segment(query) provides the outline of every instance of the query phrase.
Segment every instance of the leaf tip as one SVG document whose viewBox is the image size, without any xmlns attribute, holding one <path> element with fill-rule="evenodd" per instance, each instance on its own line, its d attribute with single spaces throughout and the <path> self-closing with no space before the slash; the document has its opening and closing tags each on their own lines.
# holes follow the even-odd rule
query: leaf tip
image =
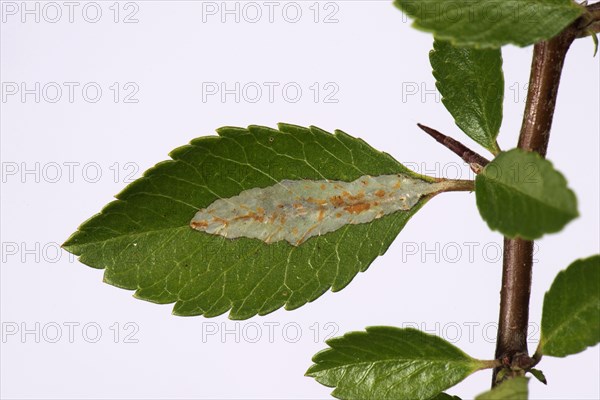
<svg viewBox="0 0 600 400">
<path fill-rule="evenodd" d="M 80 252 L 78 251 L 78 247 L 76 238 L 75 237 L 79 231 L 78 231 L 73 234 L 63 243 L 60 246 L 62 249 L 74 255 L 79 256 Z"/>
<path fill-rule="evenodd" d="M 72 244 L 70 243 L 70 239 L 67 239 L 65 242 L 60 245 L 61 248 L 66 251 L 71 252 Z"/>
<path fill-rule="evenodd" d="M 527 372 L 530 372 L 537 380 L 546 385 L 547 385 L 547 380 L 543 372 L 543 371 L 536 369 L 532 368 Z"/>
<path fill-rule="evenodd" d="M 305 371 L 304 376 L 307 377 L 313 378 L 315 377 L 315 373 L 314 369 L 318 366 L 315 364 L 313 364 Z"/>
</svg>

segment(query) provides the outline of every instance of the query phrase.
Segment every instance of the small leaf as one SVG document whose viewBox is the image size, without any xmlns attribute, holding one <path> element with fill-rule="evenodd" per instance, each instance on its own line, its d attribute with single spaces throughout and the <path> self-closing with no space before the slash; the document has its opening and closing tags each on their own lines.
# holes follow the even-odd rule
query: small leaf
<svg viewBox="0 0 600 400">
<path fill-rule="evenodd" d="M 454 118 L 457 125 L 470 137 L 478 143 L 496 155 L 499 151 L 496 141 L 502 121 L 502 105 L 504 93 L 504 80 L 502 68 L 502 57 L 500 49 L 478 49 L 457 47 L 448 42 L 437 39 L 434 42 L 434 48 L 430 53 L 430 60 L 436 80 L 436 85 L 443 97 L 442 102 Z"/>
<path fill-rule="evenodd" d="M 104 282 L 134 291 L 137 298 L 162 304 L 175 303 L 173 312 L 178 315 L 216 316 L 231 310 L 230 318 L 241 319 L 269 313 L 285 305 L 286 309 L 295 309 L 319 297 L 329 289 L 342 290 L 358 273 L 366 270 L 376 257 L 384 253 L 407 222 L 434 194 L 421 197 L 410 209 L 398 211 L 366 223 L 345 226 L 327 234 L 312 237 L 300 246 L 293 246 L 284 241 L 268 244 L 261 240 L 244 237 L 233 239 L 192 229 L 190 224 L 194 215 L 219 199 L 228 199 L 250 189 L 270 187 L 286 180 L 336 180 L 351 182 L 362 176 L 400 174 L 427 184 L 434 180 L 411 172 L 391 157 L 340 131 L 331 134 L 315 127 L 305 128 L 282 124 L 279 130 L 256 126 L 247 129 L 227 127 L 219 129 L 219 135 L 199 138 L 171 152 L 172 160 L 159 163 L 126 188 L 98 214 L 82 224 L 63 246 L 68 251 L 79 256 L 81 262 L 95 268 L 105 269 Z"/>
<path fill-rule="evenodd" d="M 555 279 L 549 291 L 545 294 L 542 314 L 541 337 L 538 352 L 547 356 L 563 357 L 580 352 L 600 342 L 600 254 L 591 257 L 575 261 L 565 270 L 560 272 Z"/>
<path fill-rule="evenodd" d="M 418 29 L 434 33 L 438 38 L 450 41 L 459 46 L 494 47 L 510 44 L 525 46 L 550 38 L 556 35 L 583 13 L 585 9 L 571 0 L 459 0 L 450 2 L 446 0 L 395 0 L 395 5 L 415 20 L 413 26 Z"/>
<path fill-rule="evenodd" d="M 501 368 L 496 374 L 495 380 L 496 384 L 498 384 L 505 380 L 505 377 L 510 370 L 509 368 Z"/>
<path fill-rule="evenodd" d="M 527 371 L 529 372 L 539 381 L 546 385 L 547 385 L 547 380 L 543 372 L 542 371 L 537 369 L 532 368 Z"/>
<path fill-rule="evenodd" d="M 528 400 L 528 378 L 520 377 L 514 377 L 503 382 L 497 386 L 495 388 L 476 397 L 475 400 Z"/>
<path fill-rule="evenodd" d="M 343 399 L 428 399 L 453 386 L 477 370 L 488 367 L 486 362 L 473 359 L 451 344 L 440 338 L 414 329 L 402 329 L 391 327 L 369 327 L 363 332 L 354 332 L 326 341 L 330 348 L 317 353 L 313 358 L 314 365 L 310 367 L 306 374 L 326 386 L 335 388 L 331 395 Z"/>
<path fill-rule="evenodd" d="M 518 237 L 530 240 L 536 239 L 547 233 L 558 232 L 570 221 L 578 216 L 576 196 L 567 186 L 567 182 L 561 173 L 554 169 L 551 163 L 535 153 L 514 149 L 502 153 L 489 164 L 484 169 L 477 177 L 475 186 L 477 205 L 481 215 L 492 230 L 496 230 L 511 238 Z"/>
<path fill-rule="evenodd" d="M 597 33 L 592 31 L 590 34 L 592 38 L 594 46 L 594 50 L 593 57 L 594 57 L 597 55 L 598 51 L 599 42 Z"/>
</svg>

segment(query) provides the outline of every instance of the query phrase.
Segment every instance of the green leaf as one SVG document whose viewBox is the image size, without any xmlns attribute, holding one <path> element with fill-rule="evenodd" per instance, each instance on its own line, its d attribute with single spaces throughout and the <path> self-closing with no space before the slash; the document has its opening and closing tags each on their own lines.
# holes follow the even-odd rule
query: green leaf
<svg viewBox="0 0 600 400">
<path fill-rule="evenodd" d="M 556 35 L 583 13 L 585 9 L 571 0 L 459 0 L 455 1 L 439 0 L 395 0 L 396 6 L 415 20 L 413 26 L 418 29 L 434 33 L 438 38 L 451 41 L 455 46 L 498 47 L 508 44 L 515 44 L 519 46 L 526 46 L 552 37 Z"/>
<path fill-rule="evenodd" d="M 441 393 L 431 399 L 432 400 L 461 400 L 460 397 L 451 395 L 445 393 Z"/>
<path fill-rule="evenodd" d="M 475 400 L 528 400 L 528 378 L 520 377 L 516 377 L 504 381 L 495 388 L 476 397 Z"/>
<path fill-rule="evenodd" d="M 528 370 L 536 379 L 546 385 L 547 385 L 547 380 L 543 372 L 543 371 L 536 369 L 532 368 Z"/>
<path fill-rule="evenodd" d="M 79 256 L 81 262 L 95 268 L 105 269 L 104 282 L 135 291 L 135 297 L 162 304 L 175 302 L 173 314 L 216 316 L 231 310 L 229 318 L 242 319 L 269 313 L 283 306 L 292 310 L 318 298 L 330 288 L 334 291 L 342 290 L 358 273 L 365 271 L 376 257 L 383 254 L 410 218 L 432 195 L 424 196 L 411 210 L 395 212 L 366 224 L 349 225 L 330 233 L 310 239 L 297 248 L 283 241 L 268 245 L 260 240 L 247 238 L 229 239 L 191 229 L 189 224 L 196 212 L 220 198 L 230 198 L 247 189 L 266 187 L 286 179 L 334 180 L 351 181 L 364 175 L 403 174 L 429 182 L 433 180 L 411 172 L 391 157 L 340 131 L 331 134 L 315 127 L 305 128 L 282 124 L 278 130 L 256 126 L 247 129 L 227 127 L 218 130 L 219 136 L 200 137 L 170 153 L 172 160 L 159 163 L 126 188 L 98 214 L 82 224 L 63 246 L 68 251 Z"/>
<path fill-rule="evenodd" d="M 563 357 L 580 352 L 600 342 L 600 255 L 596 255 L 589 258 L 574 261 L 566 270 L 560 272 L 555 279 L 550 289 L 545 295 L 543 306 L 540 343 L 537 352 L 548 356 Z"/>
<path fill-rule="evenodd" d="M 436 80 L 436 85 L 443 97 L 442 102 L 454 118 L 457 125 L 470 137 L 478 143 L 496 155 L 499 151 L 496 141 L 502 121 L 502 105 L 504 93 L 504 80 L 502 68 L 502 57 L 500 49 L 478 49 L 457 47 L 448 42 L 436 39 L 434 43 L 434 48 L 430 53 L 430 60 Z"/>
<path fill-rule="evenodd" d="M 495 383 L 498 384 L 505 380 L 505 378 L 510 370 L 507 368 L 500 368 L 496 374 L 495 379 Z"/>
<path fill-rule="evenodd" d="M 594 57 L 597 55 L 598 51 L 599 42 L 598 38 L 597 33 L 592 31 L 590 34 L 592 38 L 594 46 L 594 50 L 593 57 Z"/>
<path fill-rule="evenodd" d="M 390 327 L 369 327 L 363 332 L 353 332 L 326 341 L 330 348 L 317 353 L 312 360 L 314 364 L 308 370 L 306 374 L 326 386 L 335 388 L 331 395 L 343 399 L 429 399 L 459 382 L 477 370 L 488 367 L 486 362 L 473 359 L 451 344 L 440 338 L 411 328 L 405 329 Z"/>
<path fill-rule="evenodd" d="M 510 238 L 519 237 L 530 240 L 536 239 L 547 233 L 558 232 L 570 221 L 578 216 L 576 196 L 567 186 L 567 182 L 562 174 L 553 168 L 552 164 L 536 153 L 514 149 L 502 153 L 489 164 L 484 169 L 477 177 L 475 186 L 477 205 L 481 215 L 492 230 L 497 230 Z"/>
</svg>

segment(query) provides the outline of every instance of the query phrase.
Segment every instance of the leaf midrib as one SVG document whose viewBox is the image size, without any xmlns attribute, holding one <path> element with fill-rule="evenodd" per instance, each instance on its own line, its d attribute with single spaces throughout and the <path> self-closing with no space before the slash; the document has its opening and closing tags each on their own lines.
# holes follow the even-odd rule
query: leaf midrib
<svg viewBox="0 0 600 400">
<path fill-rule="evenodd" d="M 447 360 L 435 358 L 428 359 L 430 358 L 407 359 L 401 358 L 400 359 L 392 358 L 390 359 L 385 359 L 373 361 L 364 361 L 353 363 L 345 364 L 320 370 L 309 374 L 310 376 L 314 376 L 317 374 L 327 373 L 331 371 L 336 371 L 352 367 L 366 367 L 380 364 L 393 363 L 428 363 L 428 365 L 437 364 L 459 364 L 469 366 L 472 373 L 478 369 L 477 360 L 472 359 L 458 360 Z"/>
<path fill-rule="evenodd" d="M 127 237 L 138 237 L 151 234 L 171 231 L 181 229 L 188 228 L 193 229 L 187 224 L 164 228 L 147 230 L 140 232 L 135 232 L 125 233 L 105 239 L 81 243 L 75 243 L 63 245 L 65 249 L 87 246 L 104 244 L 120 240 Z M 429 195 L 425 195 L 420 198 L 417 203 L 411 209 L 418 207 L 418 204 L 429 199 Z M 390 217 L 400 212 L 410 212 L 410 210 L 399 210 L 384 216 L 386 217 Z M 369 222 L 355 225 L 371 224 Z M 346 224 L 345 227 L 354 224 Z M 202 233 L 201 231 L 196 233 Z"/>
</svg>

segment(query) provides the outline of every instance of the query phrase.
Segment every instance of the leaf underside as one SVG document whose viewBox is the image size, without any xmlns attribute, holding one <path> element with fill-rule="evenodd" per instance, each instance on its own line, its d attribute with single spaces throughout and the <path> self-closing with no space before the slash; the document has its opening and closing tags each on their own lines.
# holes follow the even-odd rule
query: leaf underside
<svg viewBox="0 0 600 400">
<path fill-rule="evenodd" d="M 457 47 L 448 42 L 437 39 L 434 42 L 434 48 L 430 53 L 430 60 L 436 80 L 436 86 L 443 97 L 442 102 L 454 118 L 457 126 L 471 138 L 494 154 L 498 151 L 496 141 L 501 126 L 503 110 L 502 105 L 504 94 L 504 80 L 502 68 L 502 57 L 500 49 L 480 49 Z"/>
<path fill-rule="evenodd" d="M 396 212 L 367 224 L 349 225 L 329 234 L 312 238 L 297 248 L 283 241 L 267 245 L 260 240 L 243 238 L 233 240 L 193 230 L 188 226 L 195 213 L 220 198 L 228 198 L 253 187 L 266 187 L 285 179 L 335 180 L 352 181 L 363 175 L 402 174 L 429 180 L 408 170 L 386 153 L 379 152 L 362 141 L 339 131 L 332 135 L 316 127 L 306 128 L 281 123 L 278 130 L 252 125 L 248 129 L 227 127 L 218 130 L 219 136 L 200 137 L 170 153 L 172 160 L 159 163 L 126 188 L 98 214 L 82 224 L 62 247 L 79 257 L 81 262 L 95 268 L 105 269 L 104 282 L 135 292 L 135 297 L 162 304 L 175 303 L 173 314 L 186 316 L 201 315 L 212 317 L 230 311 L 230 319 L 243 319 L 272 312 L 283 306 L 290 311 L 316 299 L 329 289 L 340 291 L 359 273 L 365 271 L 375 258 L 384 253 L 409 219 L 431 196 L 425 196 L 412 210 Z"/>
<path fill-rule="evenodd" d="M 439 0 L 395 0 L 395 5 L 413 19 L 415 28 L 434 33 L 438 38 L 450 41 L 455 45 L 488 48 L 495 48 L 508 44 L 527 46 L 555 36 L 584 12 L 584 8 L 570 0 L 459 0 L 455 1 Z"/>
<path fill-rule="evenodd" d="M 381 326 L 367 328 L 366 331 L 354 332 L 326 341 L 330 348 L 317 353 L 313 358 L 314 365 L 309 368 L 306 374 L 326 386 L 335 388 L 331 395 L 341 399 L 429 399 L 433 397 L 445 398 L 439 393 L 456 384 L 472 373 L 481 368 L 481 362 L 470 357 L 448 342 L 440 338 L 411 328 L 405 329 Z"/>
<path fill-rule="evenodd" d="M 578 216 L 576 195 L 567 187 L 566 179 L 552 164 L 537 154 L 516 149 L 502 153 L 488 165 L 484 169 L 477 177 L 475 186 L 477 205 L 481 215 L 491 229 L 496 230 L 511 238 L 519 237 L 530 240 L 538 239 L 545 234 L 558 232 L 569 222 Z"/>
<path fill-rule="evenodd" d="M 541 330 L 540 349 L 541 353 L 548 356 L 563 357 L 580 352 L 600 342 L 600 254 L 592 257 L 575 261 L 565 270 L 560 272 L 555 279 L 550 289 L 546 294 L 544 299 Z"/>
</svg>

